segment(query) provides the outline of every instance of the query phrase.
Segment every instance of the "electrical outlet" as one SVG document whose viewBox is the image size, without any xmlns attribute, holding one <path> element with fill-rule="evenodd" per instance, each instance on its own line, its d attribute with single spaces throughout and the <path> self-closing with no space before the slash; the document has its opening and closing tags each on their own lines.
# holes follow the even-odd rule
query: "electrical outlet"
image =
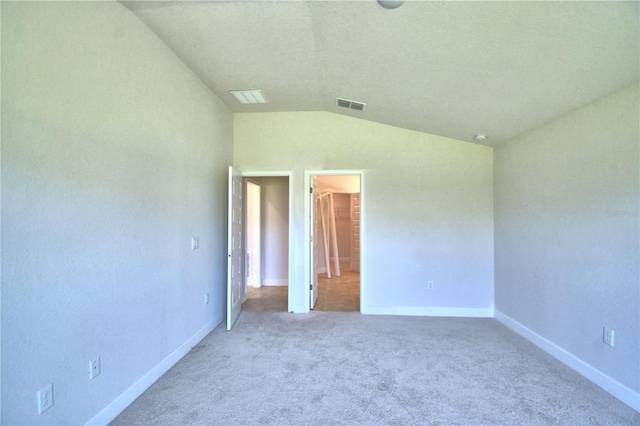
<svg viewBox="0 0 640 426">
<path fill-rule="evenodd" d="M 100 365 L 100 356 L 89 362 L 90 376 L 90 380 L 92 380 L 99 375 L 100 375 L 101 370 Z"/>
<path fill-rule="evenodd" d="M 434 288 L 434 282 L 433 280 L 429 280 L 428 282 L 427 280 L 427 287 L 430 291 L 431 290 Z"/>
<path fill-rule="evenodd" d="M 192 251 L 193 250 L 195 250 L 199 248 L 199 237 L 192 237 L 191 244 Z"/>
<path fill-rule="evenodd" d="M 38 414 L 40 414 L 45 411 L 52 407 L 54 403 L 53 394 L 53 386 L 54 385 L 50 384 L 38 392 L 37 391 Z"/>
<path fill-rule="evenodd" d="M 209 298 L 209 293 L 205 293 L 204 301 L 206 305 L 207 304 L 208 304 L 210 299 Z"/>
<path fill-rule="evenodd" d="M 614 346 L 614 330 L 605 328 L 604 326 L 603 331 L 603 342 L 608 345 L 612 347 Z"/>
</svg>

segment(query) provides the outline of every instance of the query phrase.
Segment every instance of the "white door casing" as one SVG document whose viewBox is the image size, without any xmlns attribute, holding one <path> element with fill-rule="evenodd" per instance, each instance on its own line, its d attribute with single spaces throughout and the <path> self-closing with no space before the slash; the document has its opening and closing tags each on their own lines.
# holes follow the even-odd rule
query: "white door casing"
<svg viewBox="0 0 640 426">
<path fill-rule="evenodd" d="M 294 221 L 290 219 L 294 217 L 293 208 L 294 203 L 293 196 L 294 195 L 292 173 L 291 171 L 267 171 L 243 170 L 241 173 L 243 179 L 248 178 L 275 177 L 286 177 L 288 181 L 288 189 L 289 193 L 288 206 L 288 250 L 287 257 L 288 261 L 287 280 L 294 276 L 295 266 L 294 252 L 296 231 L 294 227 Z M 306 279 L 298 281 L 298 285 L 289 285 L 288 296 L 288 311 L 293 312 L 304 312 L 306 307 L 306 301 L 309 300 L 305 291 Z M 295 296 L 297 294 L 303 295 L 305 304 L 294 308 L 293 300 L 297 300 Z M 264 260 L 264 246 L 262 252 Z M 246 252 L 246 247 L 242 249 Z M 243 252 L 243 256 L 246 254 Z"/>
<path fill-rule="evenodd" d="M 314 307 L 318 297 L 318 281 L 317 276 L 318 264 L 318 243 L 319 237 L 318 214 L 319 200 L 316 185 L 316 179 L 314 176 L 311 181 L 310 202 L 312 206 L 310 210 L 310 218 L 311 230 L 310 243 L 311 245 L 310 250 L 311 256 L 310 263 L 311 267 L 310 274 L 310 309 L 314 309 Z"/>
<path fill-rule="evenodd" d="M 304 170 L 304 187 L 308 192 L 314 176 L 356 176 L 359 178 L 360 190 L 360 229 L 360 302 L 362 308 L 365 304 L 367 289 L 366 264 L 366 217 L 365 208 L 366 204 L 365 197 L 365 170 Z M 299 286 L 309 295 L 301 300 L 311 301 L 310 293 L 311 271 L 315 265 L 311 262 L 313 258 L 312 253 L 313 246 L 309 243 L 303 245 L 304 249 L 304 268 L 305 286 Z M 312 230 L 311 214 L 310 210 L 313 209 L 312 197 L 306 198 L 304 205 L 304 232 L 309 242 Z M 310 308 L 306 306 L 307 313 Z"/>
<path fill-rule="evenodd" d="M 243 196 L 242 198 L 243 189 L 242 174 L 231 166 L 229 167 L 228 206 L 228 242 L 227 277 L 227 330 L 231 330 L 232 327 L 240 313 L 243 296 L 244 283 L 243 276 L 244 255 L 243 246 Z"/>
</svg>

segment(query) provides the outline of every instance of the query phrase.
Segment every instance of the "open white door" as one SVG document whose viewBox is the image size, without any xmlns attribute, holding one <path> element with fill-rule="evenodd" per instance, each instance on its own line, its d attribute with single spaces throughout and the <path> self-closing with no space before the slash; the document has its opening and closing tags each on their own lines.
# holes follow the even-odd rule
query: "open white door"
<svg viewBox="0 0 640 426">
<path fill-rule="evenodd" d="M 228 252 L 227 275 L 227 331 L 231 329 L 241 310 L 242 297 L 243 291 L 243 242 L 243 201 L 242 197 L 243 187 L 242 174 L 230 166 L 229 171 L 228 214 Z"/>
<path fill-rule="evenodd" d="M 318 260 L 318 242 L 319 238 L 318 227 L 318 207 L 319 203 L 316 185 L 316 178 L 314 175 L 311 180 L 310 203 L 310 228 L 311 232 L 310 243 L 311 244 L 310 251 L 311 256 L 310 263 L 311 267 L 310 286 L 310 309 L 314 309 L 318 296 L 317 264 Z"/>
</svg>

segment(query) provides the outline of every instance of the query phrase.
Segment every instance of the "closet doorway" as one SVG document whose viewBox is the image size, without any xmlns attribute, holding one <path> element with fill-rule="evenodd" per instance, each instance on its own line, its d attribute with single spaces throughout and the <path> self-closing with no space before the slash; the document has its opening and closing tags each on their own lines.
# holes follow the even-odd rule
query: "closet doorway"
<svg viewBox="0 0 640 426">
<path fill-rule="evenodd" d="M 309 286 L 309 308 L 314 310 L 335 311 L 360 311 L 362 292 L 361 265 L 362 229 L 362 171 L 323 171 L 321 172 L 307 172 L 306 178 L 310 187 L 307 210 L 309 238 L 308 256 Z"/>
</svg>

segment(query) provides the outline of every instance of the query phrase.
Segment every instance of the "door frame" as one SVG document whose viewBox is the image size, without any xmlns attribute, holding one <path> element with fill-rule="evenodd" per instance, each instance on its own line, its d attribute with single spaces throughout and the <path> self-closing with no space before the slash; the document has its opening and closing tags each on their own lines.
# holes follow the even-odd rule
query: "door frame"
<svg viewBox="0 0 640 426">
<path fill-rule="evenodd" d="M 360 169 L 356 170 L 351 169 L 347 170 L 304 170 L 304 188 L 305 194 L 308 194 L 309 188 L 311 188 L 311 180 L 312 176 L 330 176 L 357 175 L 360 179 L 360 285 L 360 311 L 362 311 L 363 302 L 366 291 L 366 221 L 365 178 L 365 171 Z M 305 238 L 304 251 L 304 276 L 306 312 L 310 312 L 310 291 L 312 267 L 310 260 L 311 256 L 311 225 L 310 220 L 311 198 L 305 195 L 304 210 L 304 234 Z"/>
<path fill-rule="evenodd" d="M 293 196 L 294 192 L 293 187 L 292 171 L 244 171 L 240 170 L 240 172 L 244 178 L 275 177 L 287 177 L 289 194 L 288 199 L 288 212 L 289 216 L 288 225 L 288 289 L 288 304 L 287 311 L 292 312 L 293 301 L 292 300 L 292 293 L 291 288 L 293 281 L 294 268 L 293 270 L 294 263 L 292 258 L 294 243 L 293 212 Z"/>
</svg>

